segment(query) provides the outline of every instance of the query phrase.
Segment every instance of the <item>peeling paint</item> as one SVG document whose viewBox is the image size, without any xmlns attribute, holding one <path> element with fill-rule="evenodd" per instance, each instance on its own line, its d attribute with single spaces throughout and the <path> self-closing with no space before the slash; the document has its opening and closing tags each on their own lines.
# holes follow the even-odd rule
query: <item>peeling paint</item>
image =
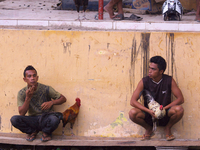
<svg viewBox="0 0 200 150">
<path fill-rule="evenodd" d="M 87 136 L 89 135 L 105 137 L 119 137 L 123 136 L 128 137 L 132 136 L 133 137 L 138 136 L 131 131 L 132 127 L 129 125 L 130 123 L 127 118 L 124 117 L 124 112 L 120 112 L 118 117 L 116 118 L 114 122 L 111 123 L 111 124 L 104 127 L 102 127 L 95 129 L 89 130 L 83 135 Z M 95 126 L 97 125 L 96 121 L 95 123 L 91 124 L 91 126 Z"/>
<path fill-rule="evenodd" d="M 63 43 L 63 49 L 64 47 L 63 53 L 66 53 L 68 50 L 70 56 L 71 54 L 71 50 L 70 49 L 71 43 L 69 42 L 65 42 L 67 43 Z"/>
<path fill-rule="evenodd" d="M 123 122 L 128 120 L 124 117 L 124 113 L 122 112 L 120 112 L 120 114 L 118 118 L 112 123 L 110 124 L 112 128 L 113 128 L 119 125 L 123 126 Z"/>
<path fill-rule="evenodd" d="M 141 35 L 142 37 L 141 42 L 142 44 L 141 49 L 143 53 L 143 77 L 147 76 L 148 75 L 149 63 L 149 56 L 150 48 L 149 50 L 150 40 L 150 35 L 152 34 L 148 33 L 142 33 Z"/>
</svg>

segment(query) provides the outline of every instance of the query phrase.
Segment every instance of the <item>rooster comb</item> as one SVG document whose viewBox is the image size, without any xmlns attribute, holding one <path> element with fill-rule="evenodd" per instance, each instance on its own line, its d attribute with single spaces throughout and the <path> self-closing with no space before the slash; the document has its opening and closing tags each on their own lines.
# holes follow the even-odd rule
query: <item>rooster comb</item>
<svg viewBox="0 0 200 150">
<path fill-rule="evenodd" d="M 81 101 L 80 98 L 76 98 L 76 101 L 80 102 Z"/>
</svg>

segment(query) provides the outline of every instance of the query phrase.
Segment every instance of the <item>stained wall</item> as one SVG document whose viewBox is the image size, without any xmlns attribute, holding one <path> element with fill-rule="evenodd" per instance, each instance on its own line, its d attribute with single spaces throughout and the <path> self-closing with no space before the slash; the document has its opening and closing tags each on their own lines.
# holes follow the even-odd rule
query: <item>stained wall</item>
<svg viewBox="0 0 200 150">
<path fill-rule="evenodd" d="M 149 58 L 155 55 L 161 55 L 166 59 L 167 65 L 166 74 L 172 75 L 175 80 L 182 91 L 186 102 L 183 105 L 185 112 L 183 119 L 172 128 L 173 133 L 177 138 L 188 139 L 198 139 L 200 131 L 199 123 L 200 119 L 198 114 L 200 106 L 199 98 L 200 84 L 200 53 L 199 49 L 200 45 L 199 41 L 200 37 L 200 33 L 180 33 L 158 32 L 131 32 L 89 31 L 71 31 L 17 30 L 6 30 L 0 30 L 0 84 L 0 132 L 9 133 L 20 133 L 20 131 L 11 126 L 10 119 L 12 115 L 18 114 L 17 101 L 17 92 L 26 85 L 23 79 L 23 70 L 28 65 L 32 65 L 37 69 L 39 77 L 39 82 L 53 87 L 67 98 L 67 102 L 61 106 L 56 106 L 55 111 L 61 112 L 73 104 L 76 97 L 80 97 L 82 101 L 80 112 L 74 127 L 74 133 L 79 136 L 126 137 L 140 137 L 144 132 L 143 128 L 131 122 L 127 114 L 131 108 L 130 103 L 131 96 L 141 78 L 147 74 L 148 70 L 148 62 Z M 160 138 L 164 138 L 164 133 L 162 128 L 158 128 L 156 136 Z M 61 135 L 62 126 L 61 124 L 53 134 Z M 66 135 L 70 135 L 69 125 L 65 130 Z"/>
</svg>

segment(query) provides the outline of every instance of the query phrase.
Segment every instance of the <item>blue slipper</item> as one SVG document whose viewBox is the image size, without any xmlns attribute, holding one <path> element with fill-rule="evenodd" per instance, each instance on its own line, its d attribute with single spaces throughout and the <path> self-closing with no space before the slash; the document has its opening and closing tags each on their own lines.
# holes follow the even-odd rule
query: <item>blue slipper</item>
<svg viewBox="0 0 200 150">
<path fill-rule="evenodd" d="M 25 139 L 30 142 L 31 142 L 36 139 L 37 133 L 39 132 L 35 132 L 31 134 L 28 134 L 27 138 Z"/>
<path fill-rule="evenodd" d="M 41 141 L 44 142 L 50 141 L 52 138 L 52 136 L 45 133 L 46 134 L 45 136 L 43 132 L 42 136 Z"/>
</svg>

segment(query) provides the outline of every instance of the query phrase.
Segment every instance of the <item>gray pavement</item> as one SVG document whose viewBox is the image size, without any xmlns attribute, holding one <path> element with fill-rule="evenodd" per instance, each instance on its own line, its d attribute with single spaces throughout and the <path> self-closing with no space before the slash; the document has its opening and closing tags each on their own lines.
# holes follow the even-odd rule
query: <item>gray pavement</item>
<svg viewBox="0 0 200 150">
<path fill-rule="evenodd" d="M 185 32 L 200 32 L 200 23 L 194 21 L 195 15 L 182 16 L 182 21 L 163 21 L 162 15 L 136 14 L 144 19 L 140 21 L 122 20 L 124 21 L 115 21 L 110 19 L 108 13 L 104 12 L 103 16 L 103 20 L 96 20 L 95 17 L 96 15 L 98 19 L 98 11 L 86 11 L 86 18 L 89 20 L 76 20 L 78 16 L 77 12 L 74 10 L 54 10 L 60 0 L 42 0 L 44 1 L 38 0 L 0 0 L 0 27 L 3 28 L 9 27 L 12 28 L 16 28 L 27 27 L 32 28 L 39 27 L 53 29 L 69 29 L 100 30 L 117 30 L 144 31 L 162 31 Z M 125 13 L 125 17 L 131 16 L 131 13 Z M 83 12 L 80 12 L 80 17 L 83 17 Z"/>
</svg>

